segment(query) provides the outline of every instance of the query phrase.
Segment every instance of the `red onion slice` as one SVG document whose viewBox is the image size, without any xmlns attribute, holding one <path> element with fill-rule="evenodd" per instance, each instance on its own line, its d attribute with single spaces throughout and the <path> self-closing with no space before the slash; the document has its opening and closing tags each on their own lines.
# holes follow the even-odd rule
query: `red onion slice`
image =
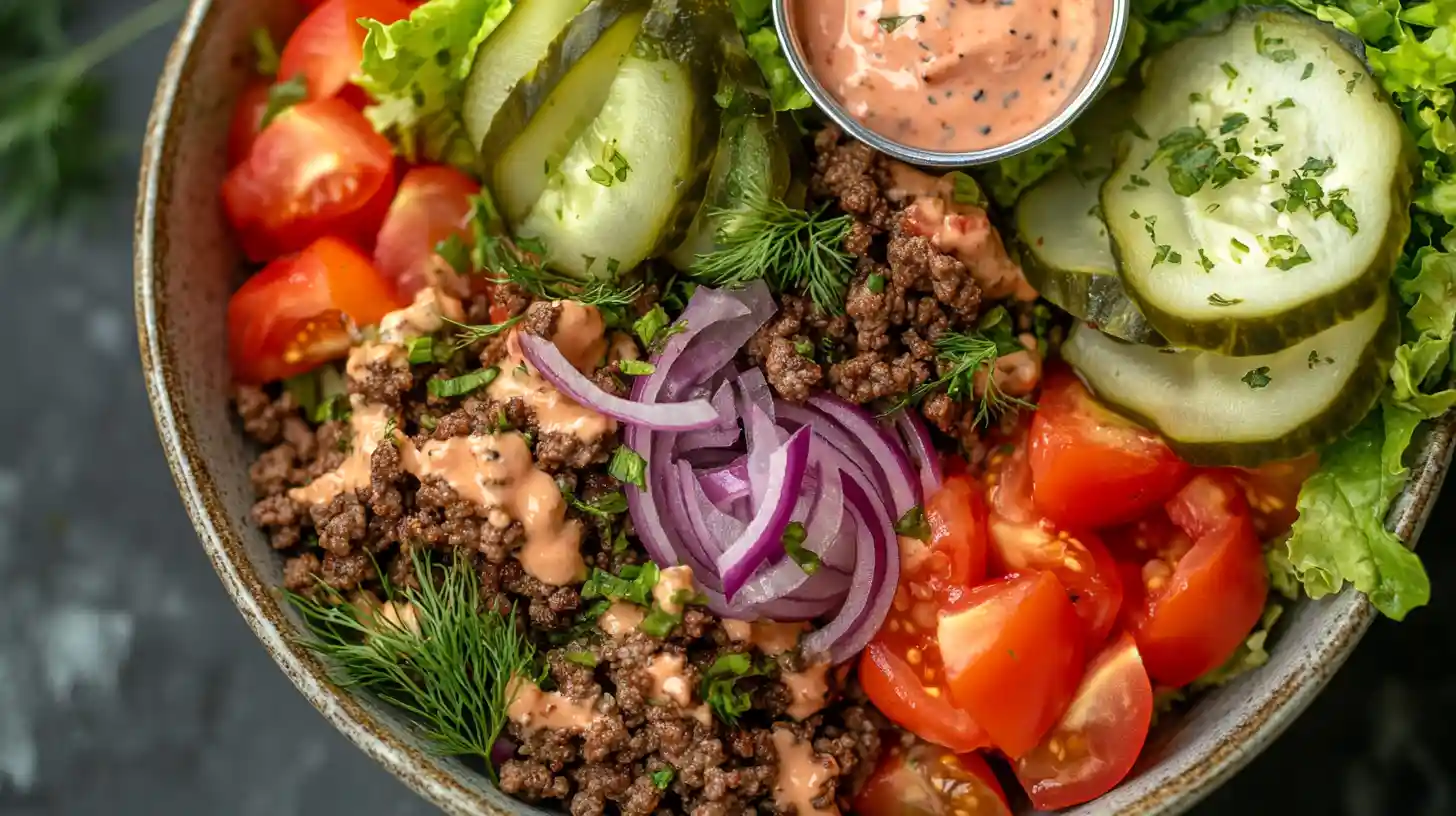
<svg viewBox="0 0 1456 816">
<path fill-rule="evenodd" d="M 770 456 L 770 478 L 765 491 L 763 503 L 742 535 L 718 559 L 718 572 L 722 580 L 724 593 L 730 601 L 757 568 L 782 550 L 782 535 L 797 501 L 809 455 L 811 436 L 807 429 L 800 429 Z"/>
<path fill-rule="evenodd" d="M 870 495 L 854 480 L 846 479 L 844 483 L 846 498 L 858 532 L 858 560 L 847 602 L 829 623 L 808 635 L 803 643 L 805 651 L 811 653 L 827 653 L 832 663 L 843 663 L 858 654 L 879 629 L 887 615 L 899 583 L 900 559 L 898 543 L 883 505 Z"/>
<path fill-rule="evenodd" d="M 893 513 L 892 521 L 922 502 L 919 482 L 904 450 L 868 412 L 831 394 L 819 393 L 808 398 L 810 405 L 833 419 L 851 435 L 872 462 L 879 466 L 886 480 L 890 499 L 889 506 Z"/>
<path fill-rule="evenodd" d="M 572 365 L 551 341 L 522 331 L 518 336 L 521 349 L 525 357 L 555 388 L 581 405 L 623 422 L 647 427 L 656 430 L 679 431 L 722 426 L 731 420 L 731 416 L 722 416 L 708 400 L 702 399 L 674 403 L 654 402 L 639 402 L 618 397 L 603 390 Z"/>
<path fill-rule="evenodd" d="M 935 449 L 929 432 L 921 418 L 914 412 L 902 409 L 897 411 L 894 418 L 895 424 L 907 452 L 919 475 L 923 499 L 928 500 L 943 484 L 942 457 Z"/>
</svg>

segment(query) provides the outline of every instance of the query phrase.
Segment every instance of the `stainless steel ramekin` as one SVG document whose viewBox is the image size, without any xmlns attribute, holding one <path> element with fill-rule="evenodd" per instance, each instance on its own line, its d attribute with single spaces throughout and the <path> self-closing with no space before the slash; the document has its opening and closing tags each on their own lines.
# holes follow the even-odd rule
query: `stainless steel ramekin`
<svg viewBox="0 0 1456 816">
<path fill-rule="evenodd" d="M 1099 55 L 1063 108 L 1050 120 L 1035 130 L 1009 143 L 979 150 L 952 152 L 928 150 L 904 144 L 874 131 L 851 115 L 811 72 L 795 34 L 795 19 L 789 4 L 803 0 L 773 0 L 772 12 L 779 39 L 790 67 L 816 104 L 849 135 L 897 159 L 914 165 L 950 168 L 985 164 L 1009 158 L 1037 146 L 1068 126 L 1091 105 L 1107 82 L 1117 61 L 1130 13 L 1130 0 L 1097 0 L 1099 19 L 1105 22 L 1094 45 Z"/>
</svg>

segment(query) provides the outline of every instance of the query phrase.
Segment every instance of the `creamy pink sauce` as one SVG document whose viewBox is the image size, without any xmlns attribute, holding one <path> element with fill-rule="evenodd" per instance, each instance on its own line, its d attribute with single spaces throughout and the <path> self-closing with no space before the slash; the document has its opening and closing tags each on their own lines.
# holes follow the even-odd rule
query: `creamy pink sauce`
<svg viewBox="0 0 1456 816">
<path fill-rule="evenodd" d="M 1027 302 L 1035 300 L 1039 295 L 1027 282 L 1020 267 L 1008 254 L 999 234 L 983 208 L 957 202 L 953 198 L 953 185 L 948 176 L 931 176 L 901 163 L 891 163 L 891 185 L 887 195 L 892 201 L 901 202 L 914 199 L 903 213 L 903 227 L 907 232 L 928 238 L 936 248 L 961 260 L 988 299 L 1012 297 Z"/>
<path fill-rule="evenodd" d="M 571 434 L 589 442 L 616 431 L 617 423 L 612 419 L 579 404 L 557 390 L 526 362 L 520 348 L 518 329 L 509 334 L 506 345 L 507 355 L 500 365 L 501 374 L 486 388 L 491 400 L 503 403 L 515 398 L 521 399 L 534 412 L 540 431 Z M 599 309 L 563 300 L 553 341 L 565 357 L 580 371 L 588 374 L 605 358 L 609 347 L 605 335 L 605 325 Z"/>
<path fill-rule="evenodd" d="M 802 721 L 823 709 L 826 704 L 829 691 L 828 678 L 829 662 L 821 662 L 810 665 L 803 672 L 783 672 L 780 679 L 790 693 L 791 704 L 787 710 L 790 716 Z"/>
<path fill-rule="evenodd" d="M 547 692 L 528 679 L 516 675 L 507 686 L 507 697 L 510 701 L 507 710 L 507 716 L 518 725 L 528 729 L 542 728 L 585 732 L 596 718 L 595 698 L 579 701 L 568 698 L 557 692 Z"/>
<path fill-rule="evenodd" d="M 1077 89 L 1094 58 L 1101 21 L 1092 0 L 792 0 L 796 35 L 811 71 L 849 113 L 875 132 L 912 146 L 938 151 L 963 151 L 1003 145 L 1029 133 L 1055 116 Z"/>
<path fill-rule="evenodd" d="M 722 619 L 721 626 L 732 641 L 750 644 L 769 656 L 775 656 L 797 648 L 800 635 L 809 630 L 809 625 L 804 622 L 745 621 L 730 619 Z"/>
<path fill-rule="evenodd" d="M 778 776 L 774 789 L 774 800 L 780 811 L 794 808 L 799 816 L 837 816 L 841 813 L 830 796 L 825 807 L 816 807 L 813 801 L 826 793 L 826 784 L 838 775 L 838 764 L 832 757 L 816 753 L 808 741 L 801 741 L 786 727 L 774 727 L 772 738 L 778 758 Z"/>
<path fill-rule="evenodd" d="M 669 614 L 681 614 L 685 607 L 685 600 L 692 597 L 696 592 L 693 583 L 692 568 L 684 565 L 661 569 L 658 581 L 652 589 L 653 598 L 659 608 Z"/>
<path fill-rule="evenodd" d="M 611 637 L 621 637 L 629 634 L 637 628 L 645 618 L 645 611 L 640 607 L 629 602 L 618 601 L 613 603 L 597 620 L 597 625 L 600 630 Z"/>
<path fill-rule="evenodd" d="M 692 693 L 690 684 L 684 674 L 684 660 L 682 656 L 670 654 L 656 654 L 649 658 L 645 671 L 652 681 L 648 696 L 649 701 L 665 702 L 670 701 L 684 707 L 690 706 L 692 699 Z"/>
<path fill-rule="evenodd" d="M 524 437 L 514 432 L 426 441 L 420 448 L 390 424 L 397 419 L 386 406 L 366 403 L 361 395 L 351 395 L 353 450 L 337 469 L 289 492 L 291 498 L 308 505 L 325 504 L 338 495 L 370 486 L 371 455 L 386 438 L 399 449 L 401 468 L 422 480 L 437 476 L 463 498 L 477 504 L 490 524 L 503 529 L 518 521 L 526 535 L 516 556 L 528 574 L 549 585 L 560 586 L 583 580 L 587 569 L 579 548 L 583 531 L 578 521 L 566 519 L 566 504 L 552 476 L 536 468 Z M 515 333 L 510 336 L 508 369 L 489 387 L 492 398 L 500 401 L 519 396 L 536 412 L 540 428 L 593 439 L 616 431 L 616 422 L 572 401 L 523 364 Z M 382 360 L 401 367 L 409 365 L 402 349 L 411 339 L 440 330 L 446 321 L 464 318 L 459 302 L 432 289 L 421 290 L 411 306 L 389 314 L 381 321 L 377 338 L 352 348 L 346 368 L 351 377 L 363 378 L 372 364 Z M 604 321 L 596 308 L 563 301 L 554 341 L 572 363 L 587 372 L 601 362 L 607 352 Z"/>
</svg>

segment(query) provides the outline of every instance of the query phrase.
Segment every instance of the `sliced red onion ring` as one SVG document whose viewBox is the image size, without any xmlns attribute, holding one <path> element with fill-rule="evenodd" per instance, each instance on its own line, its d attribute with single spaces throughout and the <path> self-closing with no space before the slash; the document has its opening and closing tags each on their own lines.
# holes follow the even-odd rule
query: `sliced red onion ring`
<svg viewBox="0 0 1456 816">
<path fill-rule="evenodd" d="M 841 663 L 857 655 L 876 633 L 888 612 L 899 583 L 900 561 L 898 542 L 883 506 L 852 480 L 845 480 L 844 485 L 849 509 L 858 530 L 858 560 L 847 601 L 831 621 L 805 638 L 804 647 L 808 653 L 827 653 L 832 663 Z"/>
<path fill-rule="evenodd" d="M 890 499 L 889 506 L 893 513 L 892 519 L 896 519 L 920 503 L 921 499 L 918 480 L 903 448 L 890 438 L 889 433 L 866 411 L 831 394 L 821 393 L 809 397 L 810 405 L 833 419 L 856 440 L 872 462 L 877 464 L 886 478 Z"/>
<path fill-rule="evenodd" d="M 809 429 L 800 429 L 769 457 L 770 475 L 761 505 L 743 533 L 718 559 L 718 572 L 722 579 L 725 595 L 730 601 L 758 566 L 783 551 L 782 536 L 796 502 L 808 461 L 811 437 Z"/>
<path fill-rule="evenodd" d="M 658 430 L 674 431 L 716 427 L 732 421 L 731 415 L 721 416 L 712 403 L 704 399 L 673 403 L 639 402 L 618 397 L 603 390 L 573 366 L 553 343 L 536 335 L 520 332 L 519 343 L 525 358 L 558 390 L 581 405 L 618 420 Z"/>
<path fill-rule="evenodd" d="M 731 384 L 725 381 L 718 388 L 710 402 L 719 416 L 727 419 L 716 427 L 694 430 L 685 433 L 680 440 L 680 447 L 685 450 L 699 450 L 705 448 L 727 448 L 733 445 L 739 440 L 741 433 L 736 420 L 737 413 Z"/>
<path fill-rule="evenodd" d="M 923 499 L 927 500 L 940 489 L 943 481 L 941 455 L 935 450 L 928 430 L 918 414 L 901 408 L 894 416 L 895 424 L 907 452 L 919 474 Z"/>
</svg>

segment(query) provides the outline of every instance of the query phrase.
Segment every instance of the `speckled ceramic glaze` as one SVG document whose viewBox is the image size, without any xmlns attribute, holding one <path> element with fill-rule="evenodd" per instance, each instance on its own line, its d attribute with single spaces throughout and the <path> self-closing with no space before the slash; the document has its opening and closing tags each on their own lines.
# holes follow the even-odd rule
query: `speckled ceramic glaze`
<svg viewBox="0 0 1456 816">
<path fill-rule="evenodd" d="M 350 739 L 392 773 L 450 814 L 492 815 L 541 813 L 496 792 L 485 779 L 459 763 L 430 756 L 402 718 L 369 697 L 342 691 L 330 682 L 325 667 L 294 642 L 299 621 L 280 601 L 281 560 L 247 519 L 252 497 L 247 471 L 251 450 L 230 412 L 224 317 L 227 297 L 240 280 L 239 254 L 224 225 L 217 190 L 224 173 L 226 134 L 234 101 L 248 78 L 252 57 L 248 32 L 260 24 L 285 33 L 297 14 L 297 0 L 194 0 L 174 45 L 157 92 L 144 153 L 136 227 L 135 300 L 145 378 L 163 446 L 187 510 L 226 589 L 267 650 L 307 698 Z M 1199 700 L 1186 715 L 1159 725 L 1134 775 L 1106 796 L 1073 812 L 1079 814 L 1174 814 L 1186 810 L 1267 746 L 1311 701 L 1351 652 L 1375 614 L 1361 596 L 1349 592 L 1323 601 L 1298 603 L 1280 626 L 1270 664 Z M 1447 420 L 1424 434 L 1410 489 L 1397 504 L 1390 522 L 1406 540 L 1415 540 L 1437 494 L 1452 453 L 1452 424 Z"/>
</svg>

